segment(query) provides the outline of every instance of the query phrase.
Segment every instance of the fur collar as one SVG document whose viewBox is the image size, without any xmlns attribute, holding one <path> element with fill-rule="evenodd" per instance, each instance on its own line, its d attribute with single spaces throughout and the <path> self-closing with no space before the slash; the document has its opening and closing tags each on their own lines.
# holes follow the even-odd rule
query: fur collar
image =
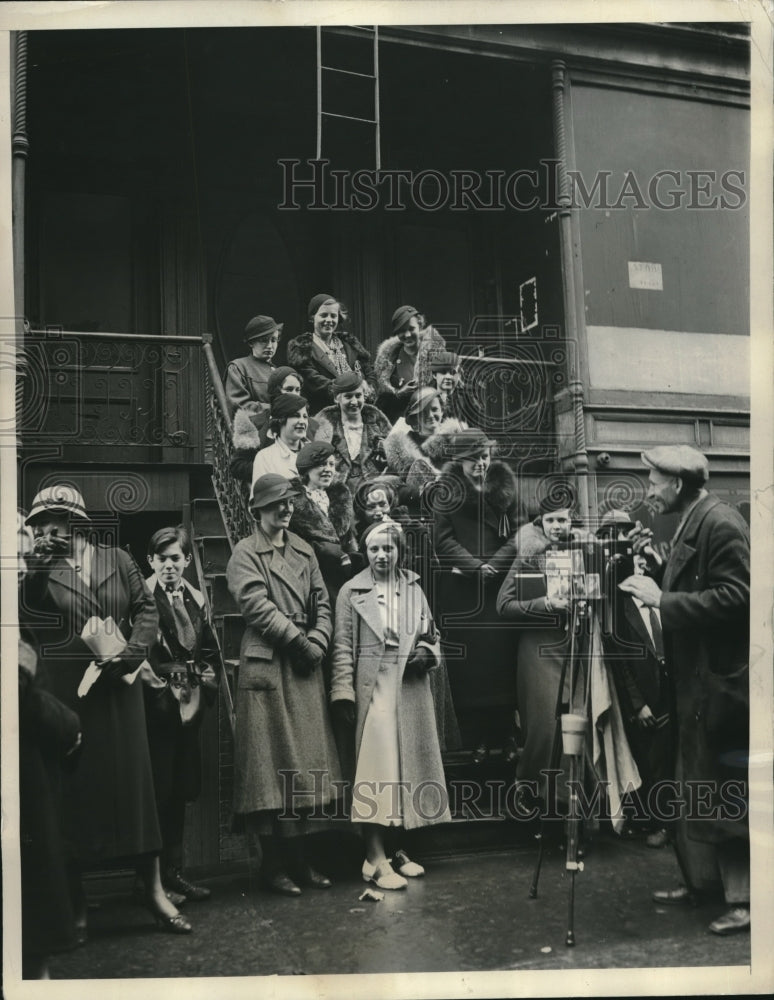
<svg viewBox="0 0 774 1000">
<path fill-rule="evenodd" d="M 546 551 L 552 545 L 541 528 L 529 521 L 519 529 L 516 535 L 516 550 L 518 558 L 533 559 Z"/>
<path fill-rule="evenodd" d="M 234 413 L 233 422 L 233 436 L 232 441 L 234 449 L 245 450 L 259 450 L 261 446 L 260 435 L 253 419 L 254 415 L 239 407 Z"/>
<path fill-rule="evenodd" d="M 346 331 L 336 331 L 336 334 L 344 346 L 350 348 L 355 354 L 358 359 L 370 360 L 370 356 L 363 345 L 359 341 L 352 332 Z M 311 357 L 313 345 L 313 335 L 311 331 L 307 331 L 291 341 L 288 347 L 292 344 L 296 352 L 300 355 L 305 358 Z"/>
<path fill-rule="evenodd" d="M 485 480 L 484 493 L 489 506 L 499 514 L 507 513 L 513 522 L 518 522 L 520 512 L 518 500 L 516 479 L 509 466 L 502 462 L 494 461 L 490 466 Z M 472 488 L 468 488 L 461 464 L 457 462 L 451 462 L 443 467 L 442 474 L 453 479 L 458 483 L 466 484 L 466 504 L 473 502 L 477 503 L 477 497 Z"/>
<path fill-rule="evenodd" d="M 445 340 L 435 328 L 431 326 L 425 329 L 420 336 L 414 369 L 414 376 L 420 386 L 431 384 L 431 361 L 434 354 L 446 350 Z M 378 348 L 374 361 L 377 393 L 394 394 L 395 390 L 390 381 L 401 345 L 399 338 L 394 335 L 385 339 Z"/>
<path fill-rule="evenodd" d="M 402 477 L 407 473 L 413 462 L 422 457 L 420 446 L 416 441 L 405 418 L 400 417 L 384 440 L 384 449 L 389 470 Z"/>
<path fill-rule="evenodd" d="M 319 410 L 315 418 L 319 426 L 329 425 L 338 436 L 343 438 L 343 424 L 340 407 L 336 403 Z M 384 416 L 380 410 L 372 404 L 364 403 L 361 413 L 364 424 L 378 424 Z"/>
<path fill-rule="evenodd" d="M 330 503 L 329 511 L 327 517 L 323 512 L 308 496 L 305 491 L 297 496 L 290 528 L 308 541 L 323 540 L 341 543 L 350 530 L 352 524 L 353 512 L 352 496 L 344 483 L 335 483 L 327 490 Z"/>
<path fill-rule="evenodd" d="M 441 422 L 434 433 L 422 443 L 421 450 L 424 454 L 435 467 L 440 469 L 447 457 L 447 446 L 452 435 L 461 431 L 466 425 L 455 418 L 447 418 Z"/>
</svg>

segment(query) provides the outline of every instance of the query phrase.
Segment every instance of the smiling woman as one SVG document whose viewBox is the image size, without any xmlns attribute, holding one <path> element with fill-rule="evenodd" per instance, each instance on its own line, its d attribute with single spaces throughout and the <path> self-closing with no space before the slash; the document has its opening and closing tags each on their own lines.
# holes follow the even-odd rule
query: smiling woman
<svg viewBox="0 0 774 1000">
<path fill-rule="evenodd" d="M 292 480 L 297 474 L 296 463 L 297 454 L 306 440 L 308 425 L 308 405 L 305 398 L 291 393 L 280 393 L 273 400 L 270 413 L 270 429 L 275 437 L 274 444 L 261 450 L 256 454 L 253 465 L 252 483 L 254 484 L 259 477 L 268 473 L 275 473 Z"/>
</svg>

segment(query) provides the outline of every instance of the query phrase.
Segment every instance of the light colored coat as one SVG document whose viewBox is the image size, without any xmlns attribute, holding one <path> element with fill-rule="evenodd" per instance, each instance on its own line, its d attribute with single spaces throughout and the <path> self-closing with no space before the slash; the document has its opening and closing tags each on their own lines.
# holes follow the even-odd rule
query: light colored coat
<svg viewBox="0 0 774 1000">
<path fill-rule="evenodd" d="M 415 573 L 401 570 L 399 613 L 400 624 L 398 656 L 401 673 L 401 684 L 398 699 L 398 727 L 402 786 L 400 790 L 403 825 L 408 829 L 451 820 L 445 793 L 445 781 L 429 678 L 405 673 L 406 660 L 422 635 L 433 629 L 430 610 Z M 382 621 L 372 574 L 369 567 L 342 586 L 336 606 L 336 625 L 332 661 L 331 700 L 354 700 L 356 707 L 355 749 L 359 755 L 365 722 L 381 662 L 385 655 Z M 440 643 L 437 636 L 434 643 L 422 642 L 432 651 L 437 664 L 440 660 Z"/>
<path fill-rule="evenodd" d="M 322 671 L 318 669 L 305 678 L 295 673 L 284 650 L 300 632 L 327 648 L 331 635 L 331 612 L 326 588 L 311 546 L 291 532 L 287 532 L 284 556 L 259 529 L 236 545 L 227 567 L 227 582 L 247 625 L 241 647 L 236 700 L 234 811 L 238 813 L 282 809 L 292 787 L 295 794 L 292 804 L 297 808 L 309 808 L 332 801 L 336 793 L 330 782 L 340 781 L 340 769 L 327 709 Z M 317 620 L 311 628 L 306 626 L 311 594 L 316 594 Z M 280 771 L 298 771 L 293 779 Z"/>
</svg>

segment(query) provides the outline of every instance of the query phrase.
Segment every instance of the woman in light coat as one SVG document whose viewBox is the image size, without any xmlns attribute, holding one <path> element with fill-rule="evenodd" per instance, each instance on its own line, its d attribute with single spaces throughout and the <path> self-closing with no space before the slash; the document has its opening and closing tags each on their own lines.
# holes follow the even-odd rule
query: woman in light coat
<svg viewBox="0 0 774 1000">
<path fill-rule="evenodd" d="M 352 821 L 362 823 L 366 847 L 363 878 L 385 889 L 405 888 L 407 878 L 424 874 L 424 870 L 401 851 L 392 853 L 398 870 L 394 870 L 385 851 L 385 827 L 403 827 L 407 830 L 451 820 L 428 674 L 440 661 L 440 645 L 427 602 L 415 574 L 399 568 L 399 553 L 402 548 L 402 529 L 393 521 L 380 521 L 367 528 L 362 543 L 370 566 L 342 587 L 337 604 L 331 687 L 332 707 L 342 726 L 353 725 L 356 760 L 355 784 L 353 788 Z"/>
<path fill-rule="evenodd" d="M 336 798 L 340 769 L 328 713 L 321 664 L 331 636 L 331 613 L 327 592 L 312 546 L 288 530 L 298 486 L 277 474 L 267 474 L 255 481 L 250 505 L 258 524 L 253 534 L 237 543 L 227 566 L 227 582 L 246 624 L 241 650 L 236 699 L 236 729 L 234 753 L 234 813 L 243 816 L 253 844 L 259 839 L 262 856 L 261 878 L 268 889 L 292 897 L 302 892 L 294 879 L 313 888 L 329 888 L 331 881 L 311 867 L 304 854 L 311 812 L 318 814 Z"/>
</svg>

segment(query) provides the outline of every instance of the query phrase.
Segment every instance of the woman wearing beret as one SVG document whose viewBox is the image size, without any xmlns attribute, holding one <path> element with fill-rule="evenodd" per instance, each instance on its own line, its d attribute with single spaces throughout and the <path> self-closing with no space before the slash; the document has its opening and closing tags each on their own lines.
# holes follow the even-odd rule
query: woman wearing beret
<svg viewBox="0 0 774 1000">
<path fill-rule="evenodd" d="M 252 484 L 262 475 L 269 473 L 276 473 L 290 480 L 297 475 L 296 464 L 297 454 L 307 439 L 308 423 L 308 404 L 304 397 L 289 393 L 280 393 L 274 399 L 271 405 L 269 429 L 274 436 L 274 443 L 258 451 L 253 462 Z"/>
<path fill-rule="evenodd" d="M 229 417 L 232 419 L 237 409 L 260 410 L 269 403 L 268 390 L 268 379 L 274 368 L 272 359 L 276 353 L 283 324 L 277 324 L 272 317 L 260 315 L 250 319 L 245 329 L 244 341 L 251 351 L 247 356 L 230 362 L 226 370 L 224 389 L 228 403 Z"/>
<path fill-rule="evenodd" d="M 366 384 L 365 394 L 369 399 L 373 397 L 375 380 L 370 354 L 354 335 L 342 329 L 341 303 L 334 297 L 324 293 L 314 296 L 310 301 L 307 313 L 311 329 L 288 343 L 287 360 L 302 375 L 304 382 L 304 392 L 310 403 L 311 412 L 315 414 L 324 407 L 329 406 L 334 400 L 333 380 L 339 375 L 348 372 L 356 372 Z"/>
<path fill-rule="evenodd" d="M 426 599 L 414 574 L 401 568 L 402 529 L 392 521 L 380 521 L 367 528 L 362 541 L 369 566 L 341 588 L 337 602 L 331 685 L 331 706 L 340 727 L 354 731 L 356 762 L 351 819 L 362 824 L 366 853 L 361 875 L 383 889 L 405 889 L 408 878 L 424 875 L 424 869 L 408 858 L 403 850 L 390 851 L 393 863 L 388 859 L 386 839 L 390 828 L 412 829 L 451 820 L 428 674 L 439 662 L 439 641 Z"/>
<path fill-rule="evenodd" d="M 275 435 L 270 428 L 271 416 L 271 404 L 279 393 L 301 396 L 302 379 L 295 370 L 288 366 L 280 366 L 272 370 L 267 382 L 269 403 L 256 410 L 240 408 L 234 413 L 232 447 L 230 470 L 234 478 L 249 484 L 252 479 L 252 470 L 255 457 L 258 451 L 274 443 Z M 308 422 L 307 437 L 313 438 L 317 428 L 317 422 L 311 417 Z"/>
<path fill-rule="evenodd" d="M 487 756 L 491 745 L 505 749 L 508 759 L 515 759 L 516 659 L 516 630 L 504 625 L 495 608 L 499 586 L 515 555 L 514 536 L 521 519 L 515 477 L 507 465 L 491 460 L 492 443 L 481 430 L 469 429 L 457 433 L 450 443 L 451 460 L 444 468 L 441 476 L 425 491 L 424 501 L 434 516 L 435 549 L 442 566 L 438 607 L 444 610 L 441 625 L 446 643 L 444 649 L 455 706 L 464 745 L 473 749 L 473 761 L 480 764 Z"/>
<path fill-rule="evenodd" d="M 261 475 L 252 488 L 251 509 L 257 522 L 255 533 L 237 543 L 227 566 L 227 582 L 246 624 L 241 648 L 236 697 L 236 724 L 234 754 L 234 813 L 244 817 L 252 848 L 261 845 L 261 879 L 267 888 L 283 895 L 300 896 L 300 884 L 322 889 L 331 886 L 330 880 L 310 866 L 306 850 L 312 812 L 319 813 L 337 797 L 341 773 L 329 719 L 321 665 L 331 637 L 331 611 L 326 588 L 312 547 L 288 530 L 298 486 L 277 474 Z"/>
<path fill-rule="evenodd" d="M 403 305 L 396 309 L 392 317 L 392 335 L 383 340 L 377 351 L 374 362 L 374 369 L 376 381 L 377 404 L 393 423 L 404 413 L 412 392 L 420 386 L 430 384 L 430 361 L 433 354 L 446 350 L 445 341 L 434 327 L 425 325 L 424 318 L 413 306 Z"/>
<path fill-rule="evenodd" d="M 353 495 L 362 479 L 381 473 L 385 469 L 384 442 L 390 431 L 389 421 L 378 408 L 365 402 L 366 386 L 354 371 L 337 376 L 333 382 L 334 404 L 325 408 L 317 416 L 319 426 L 314 439 L 329 442 L 335 450 L 337 478 L 345 483 Z"/>
<path fill-rule="evenodd" d="M 158 619 L 155 603 L 132 557 L 121 549 L 106 547 L 91 540 L 90 523 L 81 495 L 69 485 L 45 488 L 35 497 L 28 520 L 35 534 L 34 557 L 23 585 L 21 606 L 26 614 L 43 616 L 27 623 L 35 629 L 46 659 L 51 693 L 80 716 L 83 742 L 76 768 L 64 780 L 62 817 L 70 866 L 71 892 L 80 941 L 86 939 L 86 903 L 81 880 L 82 871 L 122 861 L 133 865 L 144 883 L 146 906 L 163 931 L 188 934 L 192 928 L 166 896 L 160 879 L 159 856 L 161 841 L 147 737 L 142 685 L 135 678 L 156 638 Z M 90 662 L 102 660 L 98 651 L 92 651 L 95 620 L 106 623 L 104 630 L 123 649 L 103 661 L 93 685 L 84 692 L 81 684 Z"/>
<path fill-rule="evenodd" d="M 336 467 L 334 449 L 327 441 L 316 441 L 306 444 L 298 453 L 296 465 L 303 489 L 297 494 L 290 526 L 292 530 L 311 545 L 315 552 L 333 607 L 341 585 L 352 574 L 352 561 L 350 556 L 353 546 L 353 505 L 351 493 L 343 482 L 334 482 Z"/>
</svg>

